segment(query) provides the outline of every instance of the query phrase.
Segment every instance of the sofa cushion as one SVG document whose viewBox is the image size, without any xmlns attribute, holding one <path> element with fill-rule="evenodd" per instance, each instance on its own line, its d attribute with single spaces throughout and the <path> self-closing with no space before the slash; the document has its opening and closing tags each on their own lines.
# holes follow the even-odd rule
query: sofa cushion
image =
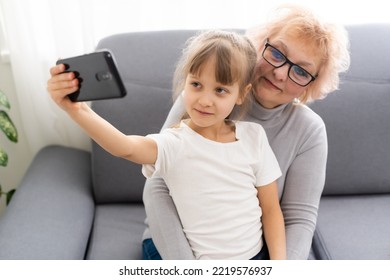
<svg viewBox="0 0 390 280">
<path fill-rule="evenodd" d="M 345 76 L 349 80 L 362 81 L 360 80 L 370 81 L 376 83 L 389 83 L 390 81 L 389 69 L 390 61 L 390 55 L 388 55 L 390 47 L 389 25 L 384 23 L 385 24 L 373 24 L 351 25 L 347 26 L 347 29 L 350 40 L 351 66 Z"/>
<path fill-rule="evenodd" d="M 328 156 L 326 180 L 324 195 L 349 194 L 390 193 L 390 177 L 388 172 L 390 160 L 390 112 L 389 108 L 390 102 L 390 83 L 376 83 L 364 81 L 344 81 L 339 92 L 329 95 L 324 101 L 318 101 L 311 105 L 312 109 L 318 113 L 323 119 L 327 128 L 329 150 Z"/>
<path fill-rule="evenodd" d="M 125 134 L 135 134 L 144 135 L 159 132 L 173 102 L 172 95 L 172 78 L 176 62 L 187 38 L 194 34 L 194 31 L 167 31 L 163 32 L 153 32 L 122 34 L 112 36 L 104 39 L 100 42 L 97 49 L 103 48 L 111 50 L 117 62 L 119 70 L 127 91 L 127 97 L 120 99 L 99 101 L 93 102 L 93 109 Z M 142 175 L 140 166 L 124 160 L 115 158 L 104 151 L 97 145 L 93 143 L 92 161 L 94 192 L 97 203 L 124 202 L 141 202 L 143 187 L 145 179 Z"/>
<path fill-rule="evenodd" d="M 132 134 L 145 135 L 151 133 L 158 133 L 172 104 L 171 94 L 170 90 L 137 85 L 132 85 L 126 82 L 126 87 L 129 93 L 124 99 L 118 100 L 109 100 L 101 102 L 95 102 L 94 106 L 94 110 L 104 118 L 115 126 L 125 134 Z M 92 171 L 93 187 L 96 203 L 106 203 L 141 202 L 144 183 L 145 179 L 141 172 L 141 166 L 120 158 L 114 157 L 108 153 L 95 143 L 93 143 L 92 162 Z"/>
<path fill-rule="evenodd" d="M 389 217 L 390 209 L 390 194 L 388 195 L 373 195 L 339 196 L 324 196 L 321 200 L 316 232 L 313 241 L 313 249 L 317 258 L 322 259 L 348 259 L 352 260 L 361 259 L 370 259 L 374 260 L 385 259 L 390 259 L 390 221 Z"/>
<path fill-rule="evenodd" d="M 94 224 L 86 257 L 87 259 L 106 260 L 142 259 L 142 235 L 145 229 L 144 221 L 146 216 L 143 205 L 141 204 L 120 204 L 116 205 L 100 205 L 96 207 Z"/>
<path fill-rule="evenodd" d="M 88 238 L 92 227 L 94 216 L 94 203 L 92 198 L 90 168 L 90 154 L 82 150 L 59 146 L 47 146 L 38 153 L 31 164 L 6 211 L 6 215 L 2 216 L 0 220 L 0 259 L 66 259 L 83 259 L 88 243 Z"/>
<path fill-rule="evenodd" d="M 326 180 L 324 195 L 349 194 L 390 193 L 390 179 L 388 172 L 390 161 L 390 112 L 389 108 L 390 102 L 390 77 L 389 73 L 390 57 L 388 53 L 390 49 L 390 39 L 388 25 L 384 24 L 368 24 L 364 25 L 352 25 L 347 27 L 351 45 L 351 67 L 341 78 L 340 90 L 332 93 L 324 100 L 314 102 L 310 107 L 322 117 L 327 127 L 329 146 Z"/>
</svg>

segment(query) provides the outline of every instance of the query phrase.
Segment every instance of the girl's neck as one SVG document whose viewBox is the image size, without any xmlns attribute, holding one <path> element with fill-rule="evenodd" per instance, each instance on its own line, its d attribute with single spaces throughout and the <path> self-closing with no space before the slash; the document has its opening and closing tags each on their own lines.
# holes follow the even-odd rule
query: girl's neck
<svg viewBox="0 0 390 280">
<path fill-rule="evenodd" d="M 220 124 L 216 124 L 212 126 L 205 127 L 201 127 L 195 124 L 191 119 L 188 119 L 184 121 L 190 128 L 203 137 L 212 141 L 224 143 L 234 142 L 237 141 L 235 133 L 235 125 L 232 121 L 226 120 Z"/>
</svg>

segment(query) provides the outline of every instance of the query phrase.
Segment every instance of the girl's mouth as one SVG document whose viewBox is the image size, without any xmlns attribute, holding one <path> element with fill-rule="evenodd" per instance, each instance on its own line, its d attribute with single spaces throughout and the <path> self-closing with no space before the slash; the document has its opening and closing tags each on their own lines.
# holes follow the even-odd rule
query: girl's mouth
<svg viewBox="0 0 390 280">
<path fill-rule="evenodd" d="M 201 115 L 208 116 L 210 115 L 214 115 L 212 113 L 204 111 L 197 109 L 193 109 Z"/>
</svg>

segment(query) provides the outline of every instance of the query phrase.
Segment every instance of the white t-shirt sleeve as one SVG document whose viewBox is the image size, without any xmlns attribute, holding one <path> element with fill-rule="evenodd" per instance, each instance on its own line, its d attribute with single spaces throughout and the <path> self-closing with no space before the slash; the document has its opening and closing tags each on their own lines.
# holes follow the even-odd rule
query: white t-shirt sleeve
<svg viewBox="0 0 390 280">
<path fill-rule="evenodd" d="M 267 185 L 278 179 L 282 174 L 279 165 L 275 156 L 268 142 L 267 138 L 264 139 L 266 140 L 261 142 L 263 142 L 262 149 L 263 150 L 262 157 L 263 161 L 264 159 L 264 164 L 262 164 L 261 168 L 258 169 L 256 174 L 257 182 L 256 186 L 262 186 Z"/>
<path fill-rule="evenodd" d="M 254 169 L 256 180 L 256 186 L 264 186 L 269 184 L 278 179 L 282 174 L 281 170 L 272 149 L 269 144 L 265 131 L 261 125 L 255 123 L 251 123 L 249 130 L 249 135 L 251 142 L 247 144 L 257 148 L 255 152 L 259 157 L 258 167 Z"/>
<path fill-rule="evenodd" d="M 156 141 L 157 145 L 157 158 L 155 164 L 146 164 L 142 165 L 142 173 L 146 178 L 150 178 L 154 176 L 164 176 L 174 161 L 175 155 L 179 149 L 179 145 L 180 141 L 179 138 L 179 134 L 175 133 L 175 129 L 171 129 L 169 128 L 158 134 L 152 134 L 145 136 L 151 138 Z"/>
</svg>

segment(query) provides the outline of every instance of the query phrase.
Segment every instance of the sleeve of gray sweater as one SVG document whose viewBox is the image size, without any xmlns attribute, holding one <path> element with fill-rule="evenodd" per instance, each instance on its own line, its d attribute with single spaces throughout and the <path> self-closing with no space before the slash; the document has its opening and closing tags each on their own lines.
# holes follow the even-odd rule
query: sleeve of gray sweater
<svg viewBox="0 0 390 280">
<path fill-rule="evenodd" d="M 251 120 L 262 124 L 265 129 L 272 148 L 277 158 L 283 174 L 278 181 L 279 192 L 281 207 L 284 216 L 286 232 L 287 259 L 307 259 L 309 254 L 316 225 L 319 203 L 325 180 L 328 144 L 325 125 L 323 121 L 318 115 L 305 105 L 289 103 L 273 109 L 265 109 L 257 104 L 250 112 Z"/>
<path fill-rule="evenodd" d="M 170 195 L 167 187 L 163 179 L 154 177 L 154 178 L 147 179 L 144 189 L 143 198 L 147 219 L 146 223 L 148 227 L 144 235 L 144 238 L 152 237 L 154 243 L 163 260 L 164 259 L 190 260 L 195 258 L 183 231 L 182 227 L 176 208 Z M 185 111 L 184 105 L 180 96 L 173 106 L 163 126 L 163 129 L 177 124 L 181 119 Z"/>
<path fill-rule="evenodd" d="M 289 166 L 283 187 L 283 193 L 281 201 L 281 207 L 284 215 L 286 231 L 287 258 L 291 260 L 303 260 L 308 258 L 316 225 L 319 203 L 325 180 L 325 175 L 327 156 L 327 142 L 325 126 L 320 126 L 312 131 L 312 133 L 300 148 L 296 156 Z"/>
</svg>

